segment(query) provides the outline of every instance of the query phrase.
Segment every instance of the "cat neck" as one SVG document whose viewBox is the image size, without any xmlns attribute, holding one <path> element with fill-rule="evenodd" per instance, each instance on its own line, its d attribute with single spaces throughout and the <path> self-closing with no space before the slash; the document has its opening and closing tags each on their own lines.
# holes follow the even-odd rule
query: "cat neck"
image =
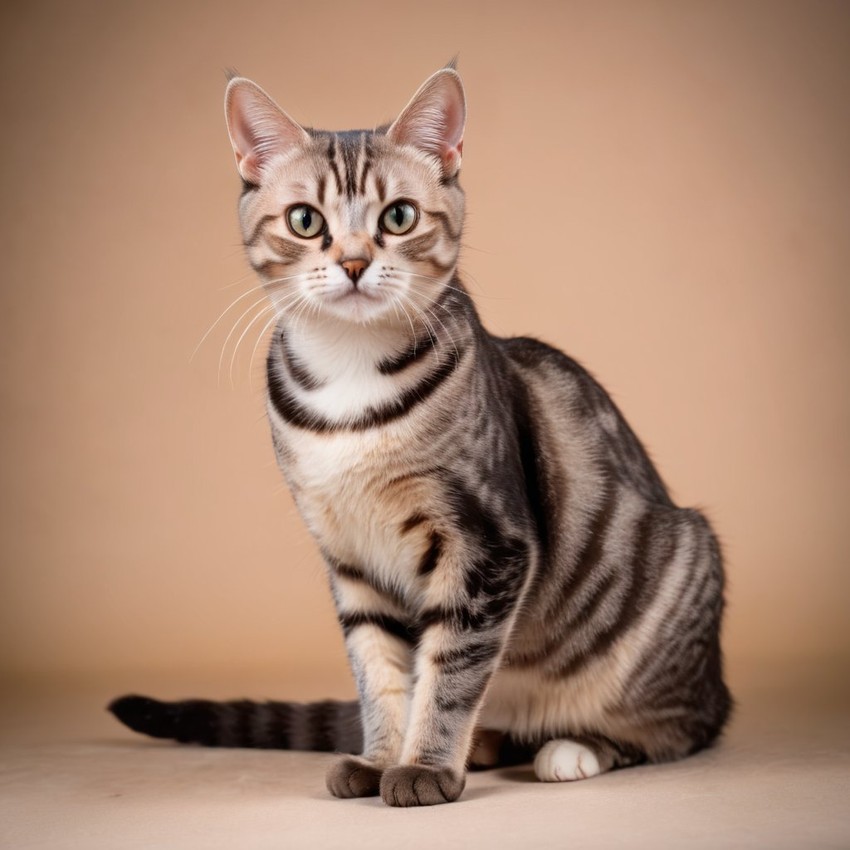
<svg viewBox="0 0 850 850">
<path fill-rule="evenodd" d="M 459 288 L 438 299 L 431 307 L 443 310 L 443 318 L 433 309 L 428 320 L 421 316 L 418 323 L 413 317 L 407 324 L 392 321 L 365 325 L 312 317 L 310 321 L 281 321 L 269 358 L 268 367 L 269 385 L 287 411 L 283 418 L 331 423 L 355 420 L 369 412 L 395 405 L 412 393 L 414 398 L 432 390 L 445 376 L 453 371 L 478 334 L 479 323 L 467 294 Z"/>
<path fill-rule="evenodd" d="M 308 367 L 316 382 L 327 383 L 347 380 L 375 372 L 377 365 L 390 359 L 414 344 L 414 340 L 427 336 L 427 329 L 419 323 L 403 324 L 391 321 L 362 324 L 342 321 L 334 318 L 323 318 L 307 322 L 280 322 L 281 335 L 291 354 Z"/>
</svg>

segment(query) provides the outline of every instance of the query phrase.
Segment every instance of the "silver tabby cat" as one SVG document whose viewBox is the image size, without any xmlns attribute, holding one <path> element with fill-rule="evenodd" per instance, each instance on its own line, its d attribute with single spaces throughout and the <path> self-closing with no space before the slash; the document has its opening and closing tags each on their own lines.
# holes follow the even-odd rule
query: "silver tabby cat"
<svg viewBox="0 0 850 850">
<path fill-rule="evenodd" d="M 454 802 L 464 789 L 466 769 L 534 759 L 535 774 L 543 781 L 577 780 L 621 766 L 679 758 L 712 744 L 729 716 L 730 698 L 722 679 L 719 639 L 724 579 L 718 543 L 703 515 L 675 506 L 637 438 L 600 385 L 570 357 L 532 338 L 495 338 L 484 329 L 456 270 L 465 206 L 459 181 L 466 102 L 459 75 L 449 66 L 428 79 L 393 124 L 376 130 L 333 133 L 300 127 L 251 81 L 235 77 L 226 88 L 227 125 L 244 188 L 238 208 L 247 254 L 279 316 L 268 360 L 268 411 L 277 458 L 304 520 L 321 547 L 360 698 L 356 703 L 163 702 L 133 695 L 116 700 L 110 708 L 124 723 L 147 734 L 215 745 L 342 751 L 327 775 L 328 789 L 338 797 L 379 795 L 392 807 Z"/>
</svg>

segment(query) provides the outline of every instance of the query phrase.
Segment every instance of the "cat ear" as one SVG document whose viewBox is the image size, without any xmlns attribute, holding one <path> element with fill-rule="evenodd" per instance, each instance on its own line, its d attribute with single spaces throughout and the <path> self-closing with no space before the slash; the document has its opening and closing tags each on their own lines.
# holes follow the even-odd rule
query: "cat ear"
<svg viewBox="0 0 850 850">
<path fill-rule="evenodd" d="M 449 66 L 433 74 L 420 88 L 387 132 L 389 138 L 399 144 L 408 144 L 439 158 L 446 176 L 454 176 L 460 167 L 466 111 L 464 90 L 459 74 Z"/>
<path fill-rule="evenodd" d="M 257 184 L 261 183 L 261 173 L 270 160 L 296 146 L 304 145 L 310 138 L 306 131 L 288 115 L 258 86 L 248 79 L 237 77 L 229 82 L 225 96 L 225 113 L 228 131 L 236 159 L 237 167 L 243 179 L 248 183 Z"/>
</svg>

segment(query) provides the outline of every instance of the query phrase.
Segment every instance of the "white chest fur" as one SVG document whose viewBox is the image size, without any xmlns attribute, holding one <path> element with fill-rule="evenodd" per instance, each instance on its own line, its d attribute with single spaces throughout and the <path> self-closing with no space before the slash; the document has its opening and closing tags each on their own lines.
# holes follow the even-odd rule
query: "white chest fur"
<svg viewBox="0 0 850 850">
<path fill-rule="evenodd" d="M 303 409 L 327 423 L 338 423 L 343 427 L 314 429 L 287 422 L 271 403 L 268 413 L 280 447 L 280 463 L 305 522 L 325 552 L 339 561 L 380 574 L 388 585 L 412 587 L 424 544 L 423 532 L 404 531 L 405 521 L 435 505 L 433 485 L 414 473 L 428 464 L 428 452 L 417 437 L 427 413 L 420 407 L 395 421 L 384 421 L 378 427 L 348 428 L 344 426 L 393 402 L 431 368 L 426 358 L 394 374 L 385 374 L 376 365 L 398 355 L 408 344 L 407 338 L 368 329 L 330 326 L 286 333 L 287 355 L 307 370 L 318 386 L 306 387 L 293 380 L 282 360 L 275 366 L 288 391 Z"/>
</svg>

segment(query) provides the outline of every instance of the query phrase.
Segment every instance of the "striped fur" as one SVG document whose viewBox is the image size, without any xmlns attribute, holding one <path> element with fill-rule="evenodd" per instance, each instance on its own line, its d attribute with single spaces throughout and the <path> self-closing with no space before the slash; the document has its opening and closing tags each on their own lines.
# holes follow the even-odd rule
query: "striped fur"
<svg viewBox="0 0 850 850">
<path fill-rule="evenodd" d="M 191 701 L 173 705 L 126 697 L 112 710 L 140 732 L 209 744 L 300 747 L 349 751 L 329 772 L 328 788 L 339 797 L 379 794 L 389 805 L 422 805 L 453 800 L 462 792 L 466 765 L 535 755 L 535 770 L 544 781 L 581 778 L 616 767 L 682 757 L 714 742 L 727 718 L 731 702 L 722 678 L 719 640 L 724 578 L 718 543 L 703 515 L 676 507 L 643 448 L 603 388 L 574 360 L 537 340 L 495 338 L 484 329 L 456 270 L 463 222 L 463 194 L 457 181 L 465 107 L 459 76 L 447 68 L 428 80 L 391 127 L 334 134 L 302 129 L 249 81 L 234 79 L 228 89 L 228 121 L 238 165 L 248 187 L 239 204 L 248 259 L 265 282 L 277 324 L 268 359 L 268 409 L 277 459 L 307 525 L 321 547 L 360 697 L 356 729 L 347 706 L 301 707 Z M 314 238 L 300 238 L 287 224 L 287 210 L 308 203 L 325 224 Z M 384 210 L 399 202 L 415 204 L 419 218 L 409 232 L 398 236 L 381 225 Z M 353 277 L 343 264 L 353 261 L 362 272 Z"/>
</svg>

